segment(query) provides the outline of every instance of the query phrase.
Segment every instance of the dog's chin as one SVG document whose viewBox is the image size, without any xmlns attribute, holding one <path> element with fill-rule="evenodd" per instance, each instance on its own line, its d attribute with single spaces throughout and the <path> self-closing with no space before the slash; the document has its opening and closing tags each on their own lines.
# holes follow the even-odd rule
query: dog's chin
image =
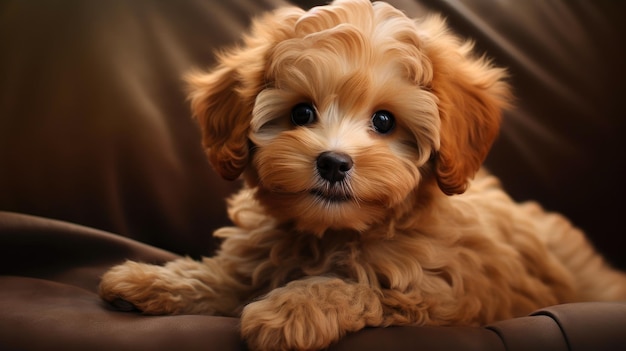
<svg viewBox="0 0 626 351">
<path fill-rule="evenodd" d="M 259 200 L 270 214 L 282 222 L 287 223 L 300 232 L 308 232 L 321 237 L 326 232 L 330 230 L 348 230 L 360 232 L 366 231 L 373 224 L 381 220 L 384 216 L 388 209 L 378 201 L 366 201 L 360 200 L 350 192 L 330 189 L 315 188 L 310 190 L 295 192 L 290 192 L 270 190 L 259 187 L 257 194 Z"/>
</svg>

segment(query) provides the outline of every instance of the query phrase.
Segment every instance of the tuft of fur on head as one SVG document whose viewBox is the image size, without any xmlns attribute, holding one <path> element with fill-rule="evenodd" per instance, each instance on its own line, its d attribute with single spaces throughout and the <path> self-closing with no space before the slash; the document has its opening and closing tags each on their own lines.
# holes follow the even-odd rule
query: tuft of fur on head
<svg viewBox="0 0 626 351">
<path fill-rule="evenodd" d="M 280 9 L 254 22 L 252 30 L 241 46 L 221 54 L 215 70 L 190 76 L 192 110 L 201 127 L 204 147 L 214 168 L 226 179 L 235 179 L 243 174 L 247 186 L 254 189 L 257 200 L 279 221 L 318 235 L 330 229 L 347 229 L 363 232 L 372 226 L 405 215 L 407 211 L 439 193 L 450 195 L 462 193 L 486 156 L 499 128 L 501 110 L 507 103 L 509 92 L 503 69 L 492 67 L 488 61 L 472 54 L 472 45 L 449 33 L 442 18 L 435 16 L 416 22 L 386 3 L 363 0 L 338 0 L 327 6 L 314 8 L 307 12 L 296 8 Z M 331 182 L 321 177 L 315 161 L 324 151 L 348 155 L 354 163 L 341 182 Z M 315 110 L 315 122 L 302 126 L 294 125 L 290 118 L 291 110 L 300 103 L 310 104 Z M 372 124 L 372 116 L 378 111 L 389 111 L 395 118 L 395 126 L 389 133 L 378 133 Z"/>
</svg>

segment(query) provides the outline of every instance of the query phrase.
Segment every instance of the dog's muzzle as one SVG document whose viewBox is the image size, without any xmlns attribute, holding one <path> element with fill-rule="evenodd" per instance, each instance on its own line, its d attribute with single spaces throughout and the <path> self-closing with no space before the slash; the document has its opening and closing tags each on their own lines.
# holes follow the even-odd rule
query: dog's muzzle
<svg viewBox="0 0 626 351">
<path fill-rule="evenodd" d="M 320 154 L 316 161 L 316 169 L 319 176 L 325 183 L 318 188 L 311 190 L 310 193 L 320 199 L 327 203 L 338 203 L 348 201 L 352 199 L 351 193 L 346 183 L 346 178 L 349 172 L 352 168 L 354 164 L 352 158 L 347 154 L 338 152 L 328 151 Z"/>
</svg>

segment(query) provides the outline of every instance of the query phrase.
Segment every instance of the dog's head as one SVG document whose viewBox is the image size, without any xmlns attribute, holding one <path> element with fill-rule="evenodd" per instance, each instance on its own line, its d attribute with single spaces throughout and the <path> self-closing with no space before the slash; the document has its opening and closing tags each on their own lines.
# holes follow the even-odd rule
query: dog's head
<svg viewBox="0 0 626 351">
<path fill-rule="evenodd" d="M 294 8 L 280 9 L 256 21 L 241 47 L 220 55 L 218 66 L 208 74 L 195 74 L 190 77 L 192 110 L 202 129 L 204 147 L 214 168 L 226 179 L 237 179 L 242 173 L 250 186 L 257 187 L 257 198 L 279 219 L 293 221 L 298 228 L 320 233 L 329 228 L 349 228 L 361 231 L 388 216 L 390 209 L 405 206 L 410 194 L 432 183 L 447 195 L 462 193 L 486 156 L 499 128 L 501 111 L 510 92 L 503 81 L 504 71 L 490 66 L 486 60 L 472 55 L 471 45 L 450 34 L 440 17 L 430 17 L 417 23 L 386 3 L 363 0 L 338 0 L 330 5 L 306 11 Z"/>
</svg>

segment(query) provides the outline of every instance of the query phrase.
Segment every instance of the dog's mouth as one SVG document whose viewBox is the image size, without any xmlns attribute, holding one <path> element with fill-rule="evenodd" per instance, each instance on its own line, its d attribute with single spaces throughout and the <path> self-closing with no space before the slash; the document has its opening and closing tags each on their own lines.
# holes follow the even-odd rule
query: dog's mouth
<svg viewBox="0 0 626 351">
<path fill-rule="evenodd" d="M 350 201 L 352 200 L 352 196 L 348 193 L 339 189 L 332 189 L 326 190 L 317 188 L 310 191 L 310 194 L 314 196 L 318 199 L 322 200 L 329 203 L 340 203 Z"/>
</svg>

